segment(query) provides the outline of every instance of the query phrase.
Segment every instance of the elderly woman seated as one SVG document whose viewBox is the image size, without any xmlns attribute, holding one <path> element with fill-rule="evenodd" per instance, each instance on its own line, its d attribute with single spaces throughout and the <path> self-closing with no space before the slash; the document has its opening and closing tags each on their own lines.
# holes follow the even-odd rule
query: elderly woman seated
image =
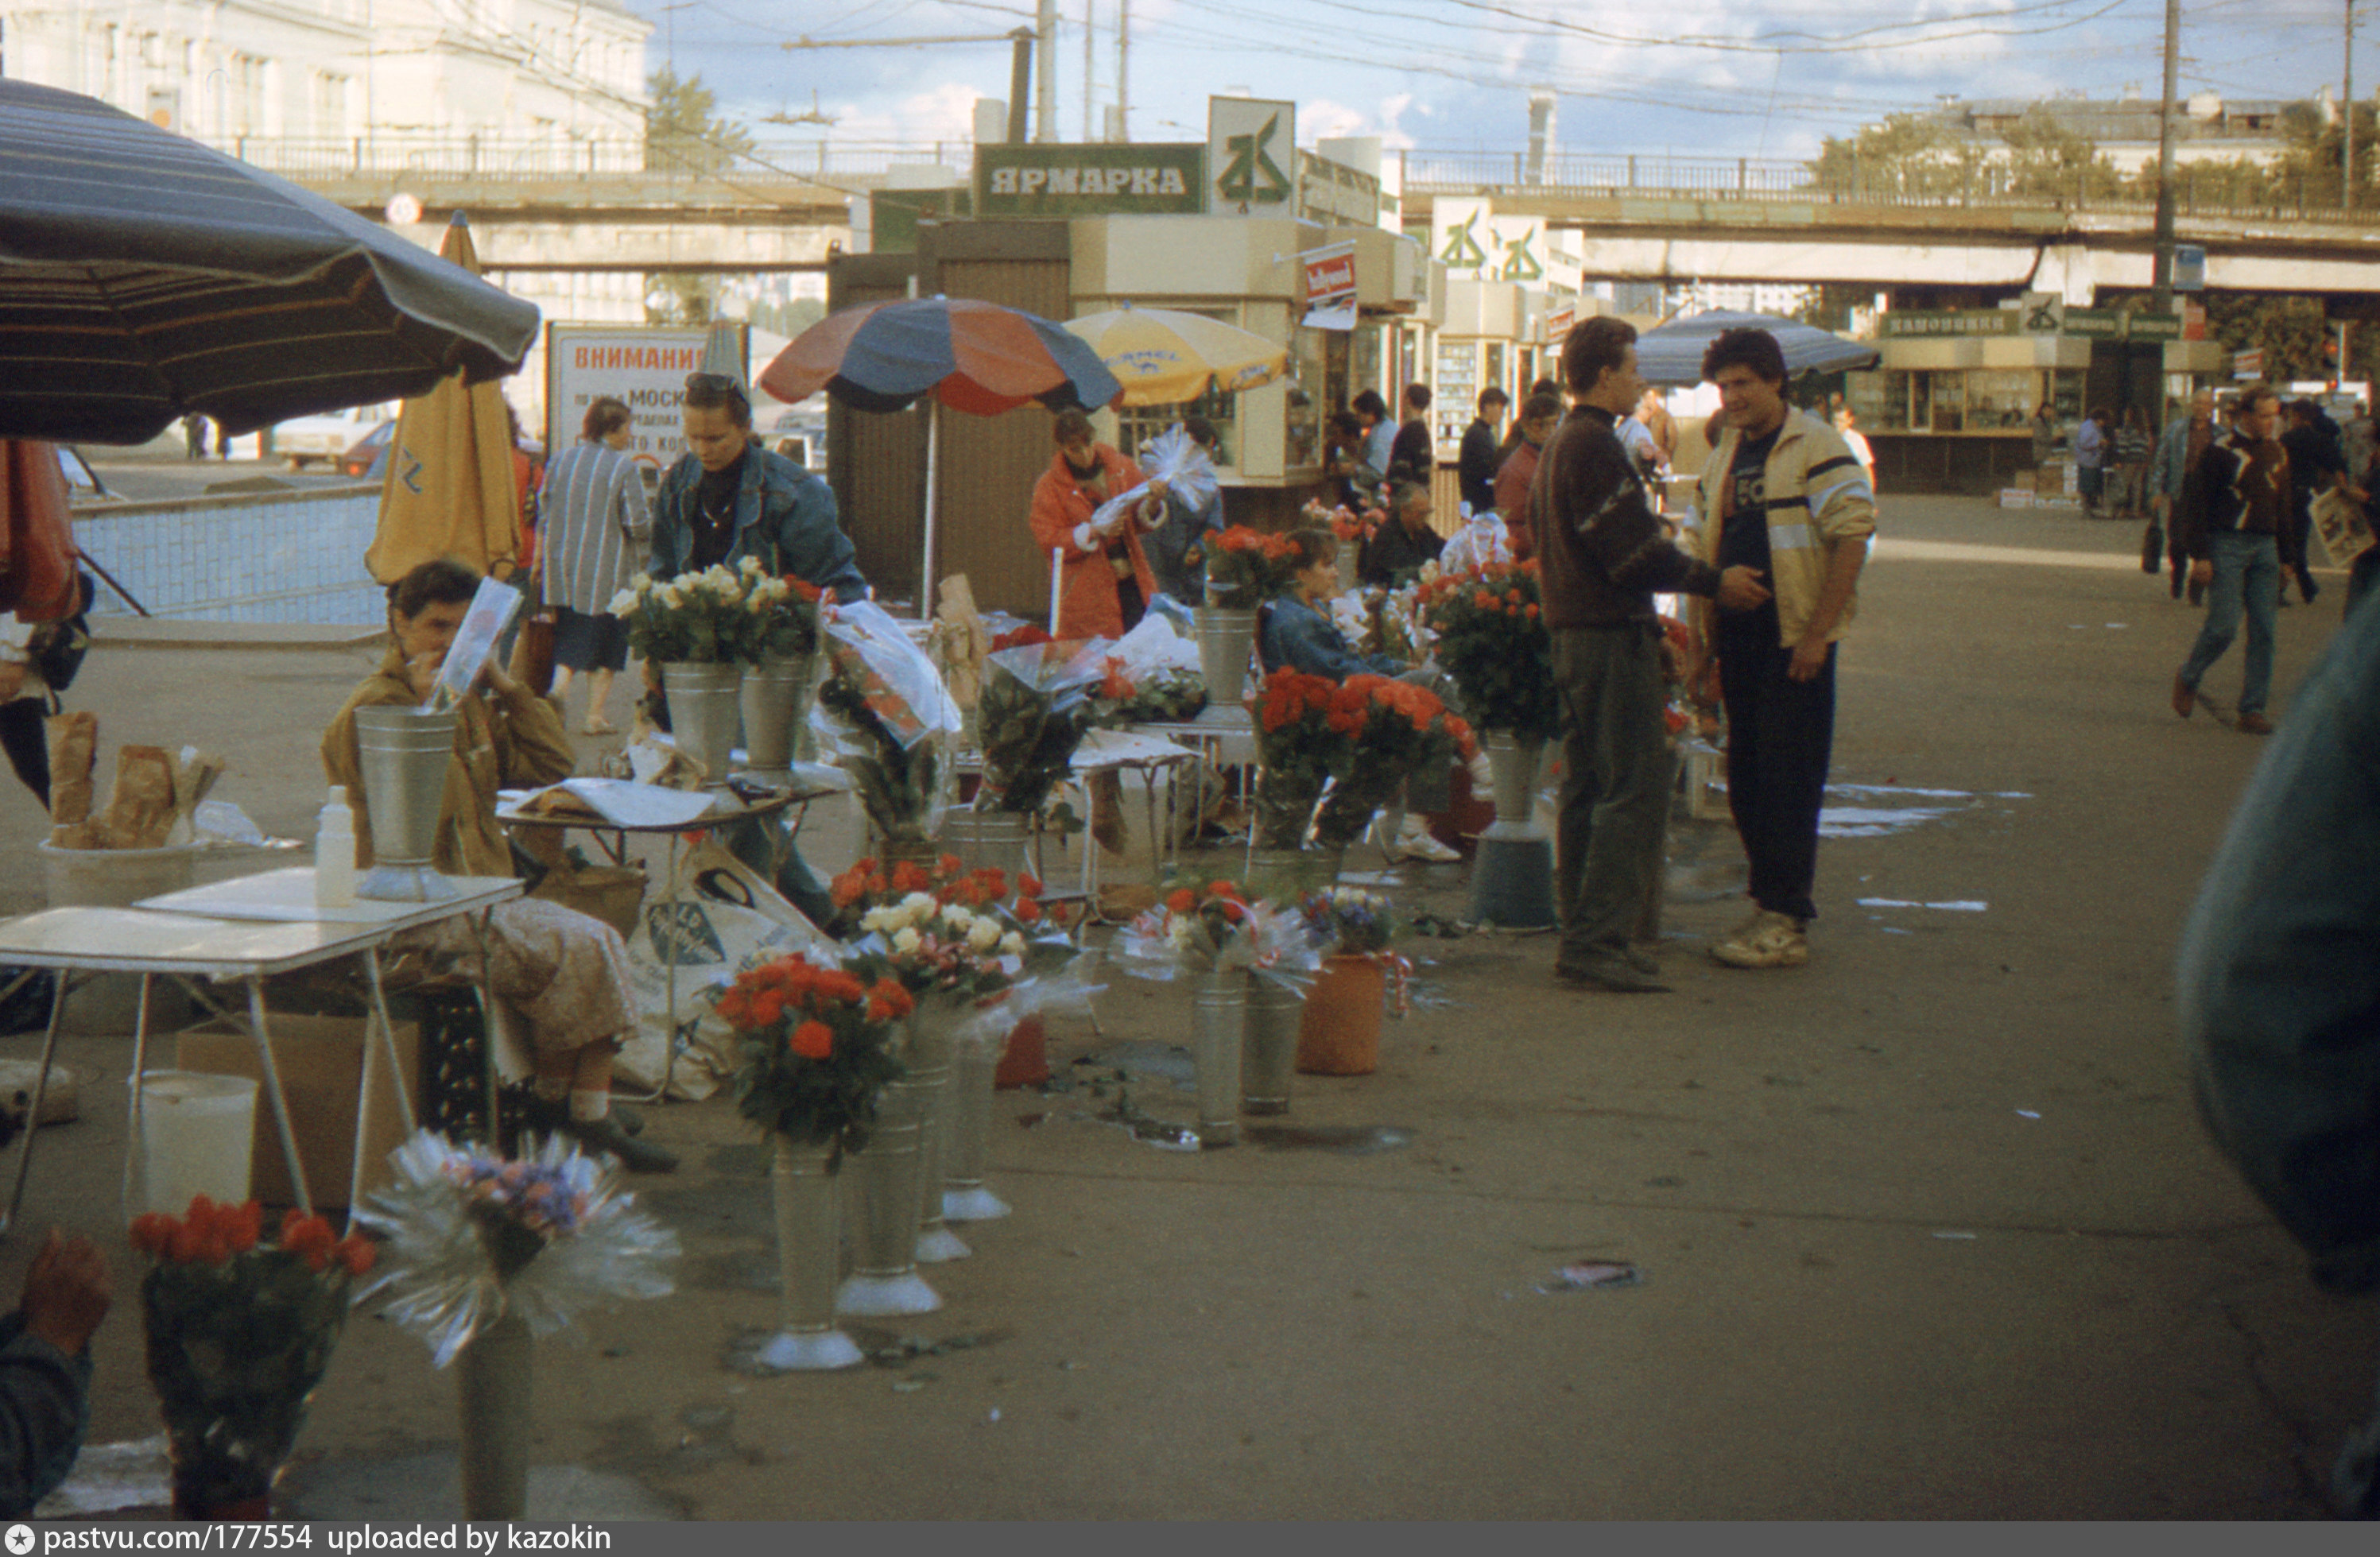
<svg viewBox="0 0 2380 1557">
<path fill-rule="evenodd" d="M 569 1134 L 589 1149 L 610 1152 L 634 1172 L 667 1172 L 677 1162 L 673 1155 L 630 1137 L 610 1113 L 613 1059 L 637 1020 L 624 942 L 609 925 L 554 903 L 518 898 L 496 906 L 489 916 L 492 991 L 525 1034 L 534 1064 L 532 1127 Z M 471 693 L 458 702 L 454 750 L 445 773 L 432 864 L 442 873 L 490 877 L 515 873 L 509 843 L 494 814 L 498 787 L 544 785 L 570 775 L 575 759 L 554 706 L 491 663 Z M 378 669 L 351 694 L 322 736 L 322 754 L 329 781 L 345 785 L 356 809 L 358 866 L 369 869 L 374 856 L 354 712 L 363 707 L 422 705 L 479 585 L 479 575 L 459 562 L 433 561 L 414 568 L 388 590 L 393 645 Z M 443 955 L 473 950 L 471 932 L 457 918 L 400 937 L 400 943 Z"/>
<path fill-rule="evenodd" d="M 1366 655 L 1354 651 L 1329 614 L 1327 602 L 1335 588 L 1339 539 L 1330 529 L 1318 527 L 1293 531 L 1289 539 L 1305 559 L 1294 574 L 1291 590 L 1264 605 L 1258 649 L 1260 661 L 1267 671 L 1284 667 L 1337 680 L 1366 674 L 1392 676 L 1428 687 L 1437 681 L 1436 673 L 1385 655 Z M 1463 857 L 1430 835 L 1425 817 L 1407 803 L 1387 853 L 1389 859 L 1446 864 Z M 1435 797 L 1443 791 L 1440 775 L 1415 775 L 1408 781 L 1408 803 L 1416 792 Z"/>
</svg>

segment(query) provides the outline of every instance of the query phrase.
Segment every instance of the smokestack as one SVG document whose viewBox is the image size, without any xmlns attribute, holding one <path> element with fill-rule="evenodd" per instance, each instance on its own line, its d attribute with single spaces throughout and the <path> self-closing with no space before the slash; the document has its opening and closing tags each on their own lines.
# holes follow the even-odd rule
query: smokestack
<svg viewBox="0 0 2380 1557">
<path fill-rule="evenodd" d="M 1548 164 L 1552 146 L 1557 96 L 1549 88 L 1532 89 L 1530 96 L 1528 142 L 1525 181 L 1532 184 L 1548 183 Z"/>
</svg>

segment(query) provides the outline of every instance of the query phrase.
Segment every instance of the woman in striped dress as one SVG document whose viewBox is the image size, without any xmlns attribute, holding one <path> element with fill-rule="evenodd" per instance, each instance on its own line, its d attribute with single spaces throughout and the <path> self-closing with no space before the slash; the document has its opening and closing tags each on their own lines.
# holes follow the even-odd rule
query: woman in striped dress
<svg viewBox="0 0 2380 1557">
<path fill-rule="evenodd" d="M 626 625 L 605 607 L 641 566 L 649 548 L 653 520 L 640 468 L 625 451 L 633 439 L 631 412 L 621 400 L 606 396 L 591 402 L 584 418 L 581 441 L 554 457 L 548 466 L 541 501 L 540 579 L 546 602 L 557 609 L 553 698 L 564 699 L 573 671 L 589 672 L 589 699 L 581 732 L 589 736 L 613 733 L 605 712 L 613 676 L 626 665 Z"/>
</svg>

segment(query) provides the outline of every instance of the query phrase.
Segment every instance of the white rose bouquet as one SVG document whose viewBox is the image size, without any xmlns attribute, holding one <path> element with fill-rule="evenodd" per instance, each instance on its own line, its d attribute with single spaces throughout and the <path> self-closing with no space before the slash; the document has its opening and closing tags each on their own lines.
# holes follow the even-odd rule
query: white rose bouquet
<svg viewBox="0 0 2380 1557">
<path fill-rule="evenodd" d="M 609 611 L 627 622 L 631 648 L 642 658 L 659 663 L 753 663 L 768 653 L 795 658 L 817 650 L 823 594 L 816 587 L 796 578 L 771 576 L 759 559 L 747 556 L 733 569 L 722 564 L 660 582 L 641 572 L 609 602 Z"/>
</svg>

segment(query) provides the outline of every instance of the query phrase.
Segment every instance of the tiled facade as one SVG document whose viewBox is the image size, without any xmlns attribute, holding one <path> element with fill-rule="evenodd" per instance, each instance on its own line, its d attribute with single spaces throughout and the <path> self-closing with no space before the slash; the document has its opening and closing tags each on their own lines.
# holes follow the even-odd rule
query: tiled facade
<svg viewBox="0 0 2380 1557">
<path fill-rule="evenodd" d="M 156 617 L 187 621 L 378 626 L 384 620 L 384 594 L 365 571 L 363 558 L 375 531 L 380 501 L 377 484 L 76 508 L 77 544 Z M 130 614 L 123 602 L 103 585 L 98 593 L 95 614 Z"/>
</svg>

